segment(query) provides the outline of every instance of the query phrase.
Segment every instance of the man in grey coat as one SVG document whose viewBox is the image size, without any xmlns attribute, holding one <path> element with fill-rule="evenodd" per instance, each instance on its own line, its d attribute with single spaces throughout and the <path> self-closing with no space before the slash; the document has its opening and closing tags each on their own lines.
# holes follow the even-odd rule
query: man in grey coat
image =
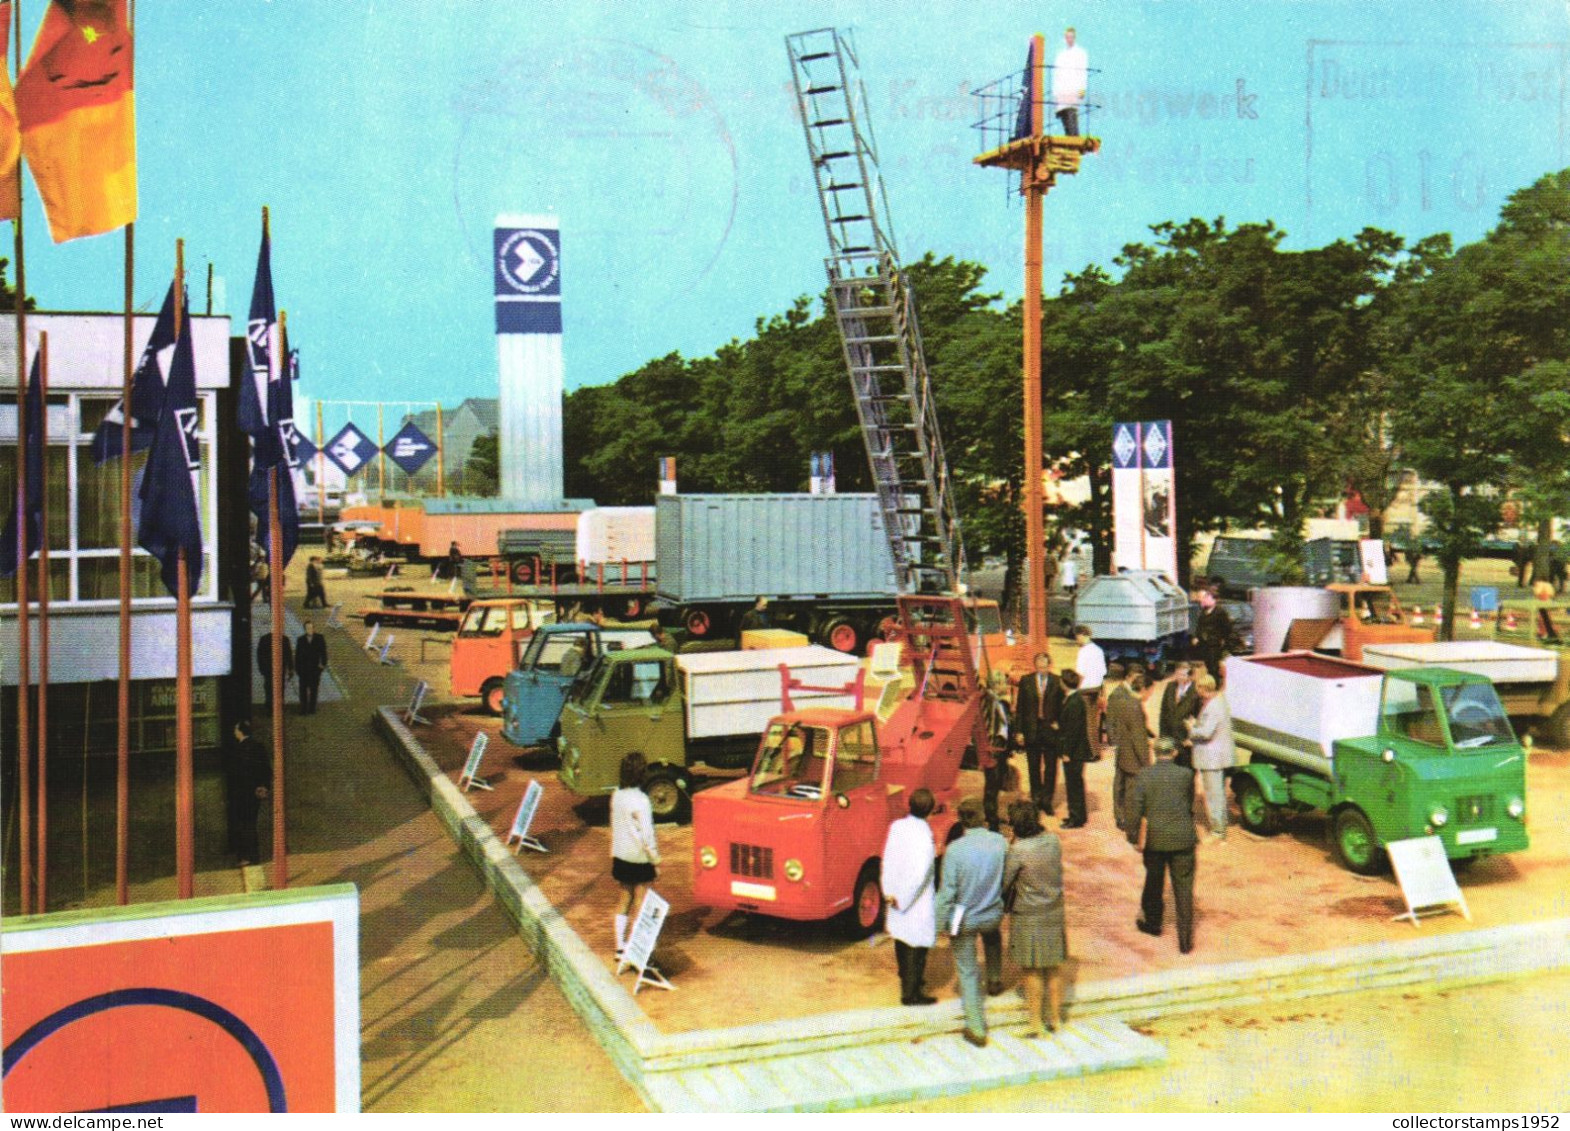
<svg viewBox="0 0 1570 1131">
<path fill-rule="evenodd" d="M 1145 878 L 1136 928 L 1155 937 L 1161 935 L 1164 906 L 1163 892 L 1167 873 L 1171 874 L 1180 953 L 1187 954 L 1193 949 L 1193 892 L 1197 836 L 1193 815 L 1194 773 L 1174 763 L 1176 745 L 1164 737 L 1156 742 L 1157 762 L 1140 772 L 1131 791 L 1129 813 L 1133 823 L 1135 844 L 1143 853 Z"/>
<path fill-rule="evenodd" d="M 1138 818 L 1129 814 L 1128 801 L 1135 777 L 1151 763 L 1149 730 L 1141 694 L 1145 688 L 1143 673 L 1139 669 L 1130 667 L 1119 684 L 1113 687 L 1107 697 L 1104 720 L 1108 743 L 1116 747 L 1113 796 L 1113 812 L 1115 823 L 1133 842 L 1137 830 Z"/>
<path fill-rule="evenodd" d="M 1235 766 L 1236 755 L 1229 707 L 1214 678 L 1207 673 L 1196 678 L 1194 685 L 1199 697 L 1200 707 L 1198 715 L 1186 721 L 1193 746 L 1192 764 L 1199 777 L 1204 792 L 1212 840 L 1226 839 L 1228 807 L 1225 791 L 1225 771 Z"/>
<path fill-rule="evenodd" d="M 965 1015 L 964 1040 L 980 1048 L 987 1044 L 987 1029 L 976 943 L 979 935 L 985 954 L 988 995 L 1002 993 L 1000 928 L 1004 914 L 1001 886 L 1007 850 L 1006 838 L 985 828 L 986 815 L 982 801 L 972 796 L 961 801 L 957 812 L 965 833 L 945 851 L 941 884 L 935 906 L 938 929 L 950 937 Z"/>
</svg>

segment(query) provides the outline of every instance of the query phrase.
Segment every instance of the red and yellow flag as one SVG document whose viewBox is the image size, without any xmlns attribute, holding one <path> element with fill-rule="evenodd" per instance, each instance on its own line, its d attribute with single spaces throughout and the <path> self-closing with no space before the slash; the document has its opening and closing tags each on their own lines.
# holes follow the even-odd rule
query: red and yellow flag
<svg viewBox="0 0 1570 1131">
<path fill-rule="evenodd" d="M 55 242 L 104 233 L 133 222 L 137 211 L 133 55 L 126 0 L 51 0 L 27 63 L 16 84 L 15 99 L 21 134 L 21 148 L 39 191 Z"/>
<path fill-rule="evenodd" d="M 9 42 L 12 18 L 12 0 L 0 0 L 0 219 L 14 219 L 18 199 L 17 192 L 18 165 L 20 150 L 20 136 L 14 92 L 6 59 L 9 53 Z"/>
</svg>

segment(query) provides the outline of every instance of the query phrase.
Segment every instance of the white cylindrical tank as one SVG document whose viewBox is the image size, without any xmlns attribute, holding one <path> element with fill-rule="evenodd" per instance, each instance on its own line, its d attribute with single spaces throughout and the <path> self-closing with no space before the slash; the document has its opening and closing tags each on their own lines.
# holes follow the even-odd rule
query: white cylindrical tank
<svg viewBox="0 0 1570 1131">
<path fill-rule="evenodd" d="M 655 507 L 605 507 L 584 511 L 579 518 L 576 542 L 576 556 L 579 561 L 592 563 L 639 562 L 653 561 L 655 554 Z"/>
<path fill-rule="evenodd" d="M 1286 650 L 1288 633 L 1294 621 L 1336 619 L 1340 612 L 1340 596 L 1336 593 L 1323 588 L 1279 586 L 1257 588 L 1252 595 L 1254 652 L 1262 655 Z"/>
<path fill-rule="evenodd" d="M 498 351 L 500 492 L 502 498 L 533 503 L 559 503 L 563 496 L 562 414 L 563 374 L 559 221 L 554 215 L 505 214 L 497 217 L 494 233 L 494 286 Z"/>
</svg>

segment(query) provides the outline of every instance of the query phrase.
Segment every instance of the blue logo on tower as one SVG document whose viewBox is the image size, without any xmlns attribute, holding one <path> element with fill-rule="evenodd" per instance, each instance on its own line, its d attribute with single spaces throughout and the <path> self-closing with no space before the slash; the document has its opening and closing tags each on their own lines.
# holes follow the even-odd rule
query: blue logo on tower
<svg viewBox="0 0 1570 1131">
<path fill-rule="evenodd" d="M 512 230 L 496 229 L 495 293 L 498 297 L 513 295 L 544 296 L 560 296 L 559 233 L 553 230 L 529 228 Z"/>
</svg>

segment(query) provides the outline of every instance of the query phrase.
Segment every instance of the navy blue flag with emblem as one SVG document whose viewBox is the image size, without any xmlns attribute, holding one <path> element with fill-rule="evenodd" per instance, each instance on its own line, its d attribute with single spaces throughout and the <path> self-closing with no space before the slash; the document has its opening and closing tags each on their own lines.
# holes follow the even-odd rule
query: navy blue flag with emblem
<svg viewBox="0 0 1570 1131">
<path fill-rule="evenodd" d="M 203 545 L 197 494 L 192 474 L 200 469 L 199 415 L 190 319 L 182 319 L 164 395 L 164 403 L 142 482 L 138 544 L 160 561 L 162 582 L 171 594 L 178 596 L 178 551 L 185 549 L 191 593 L 199 590 L 203 568 Z"/>
<path fill-rule="evenodd" d="M 253 288 L 247 328 L 247 356 L 250 369 L 249 380 L 242 383 L 238 403 L 237 419 L 240 429 L 259 440 L 266 433 L 268 420 L 262 398 L 269 376 L 273 334 L 277 321 L 270 262 L 270 238 L 264 229 Z"/>
<path fill-rule="evenodd" d="M 171 284 L 133 376 L 131 396 L 131 452 L 147 450 L 153 442 L 164 394 L 164 379 L 158 355 L 174 345 L 173 314 L 174 288 Z M 100 424 L 90 448 L 94 463 L 100 465 L 121 455 L 122 431 L 124 404 L 118 401 Z"/>
<path fill-rule="evenodd" d="M 384 448 L 388 456 L 408 475 L 412 476 L 424 466 L 435 453 L 435 444 L 410 419 Z"/>
<path fill-rule="evenodd" d="M 18 493 L 0 539 L 0 577 L 9 578 L 15 576 L 24 563 L 40 550 L 44 497 L 43 470 L 43 401 L 40 370 L 40 353 L 35 353 L 24 405 L 24 429 L 26 484 L 25 498 Z M 21 538 L 25 528 L 25 549 Z"/>
<path fill-rule="evenodd" d="M 378 450 L 375 444 L 350 421 L 328 443 L 325 450 L 327 457 L 347 476 L 354 476 L 375 456 Z"/>
<path fill-rule="evenodd" d="M 1035 97 L 1034 87 L 1036 76 L 1034 41 L 1027 50 L 1027 58 L 1020 101 L 1013 133 L 1010 140 L 1018 140 L 1032 136 L 1033 115 L 1032 108 Z"/>
<path fill-rule="evenodd" d="M 285 363 L 275 378 L 267 383 L 267 413 L 270 424 L 254 445 L 254 459 L 249 485 L 251 509 L 258 519 L 257 537 L 265 555 L 271 557 L 269 498 L 269 477 L 271 469 L 277 469 L 278 497 L 282 566 L 286 568 L 297 546 L 299 519 L 293 474 L 297 468 L 296 441 L 300 438 L 294 426 L 291 376 L 295 366 Z M 292 358 L 285 337 L 280 352 L 284 358 Z"/>
</svg>

